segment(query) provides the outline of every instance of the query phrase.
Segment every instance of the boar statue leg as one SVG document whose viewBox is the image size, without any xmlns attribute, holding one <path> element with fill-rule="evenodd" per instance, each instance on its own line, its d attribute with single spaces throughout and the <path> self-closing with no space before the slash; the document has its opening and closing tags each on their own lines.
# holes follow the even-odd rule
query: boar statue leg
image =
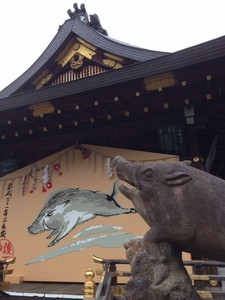
<svg viewBox="0 0 225 300">
<path fill-rule="evenodd" d="M 131 271 L 132 277 L 125 286 L 125 300 L 145 300 L 149 299 L 160 300 L 200 300 L 201 298 L 193 286 L 190 278 L 182 262 L 181 252 L 176 250 L 171 244 L 166 242 L 157 243 L 148 243 L 148 241 L 143 239 L 134 239 L 127 242 L 124 246 L 126 250 L 126 255 L 131 267 Z"/>
</svg>

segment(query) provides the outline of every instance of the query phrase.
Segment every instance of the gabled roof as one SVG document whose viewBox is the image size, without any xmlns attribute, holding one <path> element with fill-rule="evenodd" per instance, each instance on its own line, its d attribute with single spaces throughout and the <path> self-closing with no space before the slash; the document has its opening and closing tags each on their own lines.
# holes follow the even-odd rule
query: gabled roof
<svg viewBox="0 0 225 300">
<path fill-rule="evenodd" d="M 130 64 L 136 62 L 140 62 L 154 59 L 167 54 L 166 52 L 154 51 L 141 48 L 115 40 L 101 33 L 79 19 L 73 17 L 65 21 L 63 25 L 60 26 L 58 31 L 53 39 L 45 50 L 37 60 L 19 77 L 0 92 L 0 99 L 5 98 L 22 91 L 27 91 L 28 89 L 23 87 L 37 78 L 46 69 L 50 68 L 60 54 L 74 38 L 80 39 L 91 47 L 95 47 L 104 53 L 105 52 L 126 60 L 126 64 Z"/>
<path fill-rule="evenodd" d="M 40 158 L 70 146 L 77 140 L 81 141 L 86 144 L 94 144 L 145 150 L 153 152 L 172 151 L 162 147 L 158 140 L 158 129 L 165 125 L 171 130 L 170 125 L 175 123 L 187 127 L 189 121 L 184 112 L 189 110 L 193 105 L 194 111 L 194 118 L 199 139 L 199 149 L 204 160 L 207 156 L 213 140 L 217 137 L 217 154 L 211 172 L 225 178 L 224 150 L 225 128 L 225 91 L 224 87 L 225 71 L 225 36 L 185 49 L 172 53 L 166 53 L 148 50 L 125 44 L 112 39 L 95 28 L 77 18 L 73 16 L 63 24 L 52 41 L 43 53 L 29 69 L 0 93 L 0 143 L 4 159 L 10 158 L 12 154 L 16 157 L 22 167 Z M 82 76 L 69 77 L 69 81 L 59 78 L 66 78 L 71 67 L 76 76 L 81 71 Z M 186 159 L 186 152 L 182 150 L 177 154 Z M 94 69 L 101 70 L 97 73 L 86 71 Z"/>
<path fill-rule="evenodd" d="M 217 59 L 224 59 L 225 55 L 225 36 L 219 38 L 185 49 L 176 52 L 153 60 L 149 60 L 142 62 L 138 62 L 128 66 L 96 76 L 84 78 L 81 80 L 77 80 L 55 86 L 50 86 L 43 89 L 24 92 L 6 97 L 4 97 L 4 93 L 0 94 L 2 100 L 0 102 L 0 111 L 11 109 L 18 107 L 35 104 L 43 101 L 56 100 L 62 97 L 70 96 L 99 89 L 99 88 L 108 87 L 135 80 L 139 80 L 160 74 L 185 68 L 209 62 Z M 142 84 L 144 85 L 144 80 Z"/>
</svg>

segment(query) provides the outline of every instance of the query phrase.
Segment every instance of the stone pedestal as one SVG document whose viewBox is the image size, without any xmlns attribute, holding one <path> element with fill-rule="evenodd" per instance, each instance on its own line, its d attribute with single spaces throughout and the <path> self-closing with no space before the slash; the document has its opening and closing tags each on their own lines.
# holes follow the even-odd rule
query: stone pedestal
<svg viewBox="0 0 225 300">
<path fill-rule="evenodd" d="M 129 262 L 130 261 L 132 277 L 125 287 L 125 299 L 140 300 L 200 300 L 201 298 L 193 286 L 190 278 L 183 264 L 180 252 L 173 248 L 171 244 L 164 242 L 157 244 L 152 244 L 145 241 L 144 244 L 142 239 L 135 239 L 125 243 L 126 255 Z"/>
</svg>

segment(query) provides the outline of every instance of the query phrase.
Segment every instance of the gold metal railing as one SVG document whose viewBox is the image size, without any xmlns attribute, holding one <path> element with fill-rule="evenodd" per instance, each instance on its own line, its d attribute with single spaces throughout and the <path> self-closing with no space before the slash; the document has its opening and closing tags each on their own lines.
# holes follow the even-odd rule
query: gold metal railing
<svg viewBox="0 0 225 300">
<path fill-rule="evenodd" d="M 127 265 L 130 263 L 126 260 L 118 259 L 106 259 L 95 256 L 93 256 L 94 262 L 102 265 L 102 269 L 97 269 L 96 274 L 100 276 L 100 280 L 97 287 L 95 297 L 94 299 L 99 300 L 115 300 L 124 299 L 123 295 L 124 293 L 124 284 L 118 284 L 118 277 L 130 277 L 132 273 L 125 271 L 118 271 L 117 268 L 120 265 Z M 225 275 L 199 274 L 190 274 L 190 277 L 199 294 L 202 299 L 225 299 L 225 291 L 221 287 L 223 281 L 225 284 Z M 216 267 L 225 268 L 225 263 L 216 261 L 202 261 L 192 260 L 190 261 L 184 261 L 184 266 L 191 266 L 194 271 L 194 267 Z M 198 282 L 206 283 L 202 289 L 198 289 Z"/>
<path fill-rule="evenodd" d="M 15 263 L 16 259 L 15 257 L 12 258 L 4 260 L 0 260 L 0 295 L 7 296 L 9 295 L 5 292 L 3 291 L 9 287 L 9 282 L 6 282 L 5 279 L 6 275 L 12 274 L 13 273 L 13 269 L 8 269 L 8 266 L 11 264 Z"/>
</svg>

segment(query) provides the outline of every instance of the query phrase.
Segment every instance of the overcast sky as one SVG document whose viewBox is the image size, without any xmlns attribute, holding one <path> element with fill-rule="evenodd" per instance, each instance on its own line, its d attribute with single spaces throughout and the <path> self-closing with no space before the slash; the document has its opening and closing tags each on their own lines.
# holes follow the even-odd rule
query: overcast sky
<svg viewBox="0 0 225 300">
<path fill-rule="evenodd" d="M 79 5 L 84 3 L 88 14 L 98 14 L 103 28 L 107 30 L 109 36 L 118 40 L 148 49 L 161 51 L 174 52 L 221 36 L 225 34 L 224 0 L 141 0 L 137 1 L 123 0 L 84 0 L 82 1 L 70 0 L 0 0 L 0 28 L 1 36 L 0 59 L 0 91 L 30 67 L 46 48 L 57 32 L 59 25 L 63 24 L 65 20 L 69 18 L 67 11 L 69 9 L 73 10 L 73 5 L 75 1 Z"/>
</svg>

